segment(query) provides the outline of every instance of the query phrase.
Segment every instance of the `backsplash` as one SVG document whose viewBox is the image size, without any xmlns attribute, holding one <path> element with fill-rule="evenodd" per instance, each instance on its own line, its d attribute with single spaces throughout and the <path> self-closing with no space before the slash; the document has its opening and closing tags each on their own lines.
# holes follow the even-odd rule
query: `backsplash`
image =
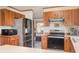
<svg viewBox="0 0 79 59">
<path fill-rule="evenodd" d="M 68 32 L 68 29 L 65 27 L 55 27 L 49 26 L 47 27 L 43 27 L 42 26 L 41 31 L 45 32 L 49 32 L 51 30 L 58 30 L 64 32 Z"/>
<path fill-rule="evenodd" d="M 69 27 L 70 34 L 73 36 L 79 36 L 79 26 L 72 26 L 74 27 Z"/>
<path fill-rule="evenodd" d="M 0 29 L 17 29 L 13 26 L 0 26 Z"/>
</svg>

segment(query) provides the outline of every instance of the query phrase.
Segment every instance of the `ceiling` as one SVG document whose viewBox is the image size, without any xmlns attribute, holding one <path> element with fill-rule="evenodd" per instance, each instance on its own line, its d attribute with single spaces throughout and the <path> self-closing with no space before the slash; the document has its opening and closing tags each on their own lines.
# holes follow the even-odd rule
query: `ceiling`
<svg viewBox="0 0 79 59">
<path fill-rule="evenodd" d="M 32 8 L 34 15 L 34 19 L 38 19 L 43 17 L 43 8 L 47 7 L 49 6 L 11 6 L 11 7 L 21 11 L 31 10 Z"/>
</svg>

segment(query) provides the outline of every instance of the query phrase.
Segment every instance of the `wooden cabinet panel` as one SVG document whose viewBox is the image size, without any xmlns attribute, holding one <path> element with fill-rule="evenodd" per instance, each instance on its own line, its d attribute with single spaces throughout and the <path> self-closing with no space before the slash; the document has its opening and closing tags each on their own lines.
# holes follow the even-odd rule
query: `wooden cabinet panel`
<svg viewBox="0 0 79 59">
<path fill-rule="evenodd" d="M 71 9 L 69 10 L 60 10 L 56 11 L 44 12 L 44 21 L 45 25 L 48 25 L 49 24 L 48 20 L 50 19 L 48 18 L 64 18 L 64 25 L 67 26 L 78 26 L 79 24 L 79 9 Z"/>
<path fill-rule="evenodd" d="M 47 49 L 48 47 L 48 40 L 47 36 L 42 36 L 41 39 L 41 45 L 42 49 Z"/>
<path fill-rule="evenodd" d="M 0 44 L 3 45 L 7 44 L 10 45 L 19 45 L 19 38 L 16 36 L 8 37 L 10 36 L 3 36 L 1 37 L 0 38 Z M 1 38 L 2 38 L 2 39 L 1 40 Z"/>
<path fill-rule="evenodd" d="M 1 44 L 1 36 L 0 38 L 0 46 Z"/>
<path fill-rule="evenodd" d="M 0 37 L 0 45 L 2 45 L 3 44 L 1 35 Z"/>
<path fill-rule="evenodd" d="M 73 45 L 71 41 L 70 37 L 65 37 L 64 42 L 64 51 L 67 52 L 75 52 Z"/>
<path fill-rule="evenodd" d="M 25 16 L 21 14 L 14 12 L 10 10 L 5 9 L 1 9 L 0 12 L 0 25 L 9 26 L 13 26 L 14 25 L 14 21 L 15 19 L 24 18 Z"/>
<path fill-rule="evenodd" d="M 14 15 L 14 18 L 19 19 L 20 18 L 24 18 L 25 16 L 21 14 L 17 13 L 14 13 L 15 17 Z"/>
<path fill-rule="evenodd" d="M 12 11 L 6 10 L 5 8 L 4 13 L 4 25 L 9 26 L 13 26 L 14 24 L 14 17 L 12 16 L 14 16 Z"/>
<path fill-rule="evenodd" d="M 12 45 L 19 45 L 19 39 L 17 37 L 13 37 L 11 38 L 10 39 L 9 44 Z"/>
<path fill-rule="evenodd" d="M 77 19 L 78 17 L 77 21 L 78 27 L 79 25 L 79 9 L 77 9 Z"/>
<path fill-rule="evenodd" d="M 71 23 L 71 15 L 72 11 L 70 10 L 64 10 L 64 25 L 66 26 L 70 26 L 73 21 Z"/>
<path fill-rule="evenodd" d="M 1 14 L 1 9 L 0 12 L 0 27 L 2 25 Z"/>
<path fill-rule="evenodd" d="M 74 10 L 74 14 L 75 18 L 74 17 L 75 23 L 75 24 L 79 26 L 79 9 L 75 9 L 77 10 Z"/>
<path fill-rule="evenodd" d="M 78 17 L 77 16 L 78 12 L 77 14 L 77 9 L 74 9 L 70 10 L 65 10 L 64 13 L 65 11 L 64 17 L 65 15 L 64 19 L 65 17 L 65 25 L 68 26 L 77 26 L 78 22 L 77 24 Z"/>
<path fill-rule="evenodd" d="M 65 37 L 64 42 L 64 51 L 66 52 L 70 52 L 69 49 L 70 51 L 69 42 L 69 38 Z"/>
<path fill-rule="evenodd" d="M 50 18 L 54 18 L 56 16 L 54 12 L 44 12 L 43 16 L 44 14 L 44 22 L 45 26 L 48 26 L 49 24 L 49 20 Z"/>
<path fill-rule="evenodd" d="M 0 45 L 3 45 L 4 43 L 4 37 L 0 36 Z"/>
<path fill-rule="evenodd" d="M 49 12 L 44 12 L 44 23 L 45 25 L 49 25 L 49 22 L 48 22 L 50 18 L 63 18 L 64 16 L 64 11 L 51 11 Z"/>
<path fill-rule="evenodd" d="M 3 37 L 4 41 L 3 42 L 4 44 L 8 44 L 9 42 L 9 37 Z"/>
</svg>

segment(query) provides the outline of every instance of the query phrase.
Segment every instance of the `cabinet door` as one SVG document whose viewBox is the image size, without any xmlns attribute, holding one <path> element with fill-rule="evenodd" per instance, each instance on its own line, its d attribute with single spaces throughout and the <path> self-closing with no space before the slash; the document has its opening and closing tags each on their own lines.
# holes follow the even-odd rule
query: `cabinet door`
<svg viewBox="0 0 79 59">
<path fill-rule="evenodd" d="M 47 36 L 42 36 L 41 41 L 41 46 L 43 49 L 47 49 L 48 47 L 48 41 Z"/>
<path fill-rule="evenodd" d="M 72 14 L 71 10 L 64 10 L 64 22 L 65 26 L 71 26 L 71 23 L 73 23 L 71 20 L 71 12 Z"/>
<path fill-rule="evenodd" d="M 77 26 L 78 24 L 77 19 L 78 21 L 78 14 L 77 16 L 78 12 L 77 14 L 77 9 L 72 9 L 71 12 L 72 10 L 71 19 L 72 26 Z"/>
<path fill-rule="evenodd" d="M 76 20 L 75 24 L 78 26 L 79 26 L 79 9 L 76 9 L 75 15 L 76 14 L 75 16 Z"/>
<path fill-rule="evenodd" d="M 78 9 L 73 9 L 69 10 L 64 10 L 64 16 L 65 20 L 64 24 L 67 26 L 78 26 L 79 24 L 78 19 L 79 21 L 79 16 L 78 18 L 79 13 Z"/>
<path fill-rule="evenodd" d="M 4 21 L 4 25 L 9 26 L 13 26 L 14 24 L 13 12 L 12 12 L 8 10 L 4 10 L 4 19 L 5 17 Z"/>
<path fill-rule="evenodd" d="M 2 37 L 0 35 L 0 45 L 2 45 Z"/>
<path fill-rule="evenodd" d="M 3 40 L 3 44 L 6 45 L 4 44 L 9 44 L 10 37 L 9 39 L 9 37 L 5 37 L 4 35 Z"/>
<path fill-rule="evenodd" d="M 56 11 L 44 12 L 44 23 L 45 25 L 49 25 L 49 19 L 52 18 L 63 18 L 64 17 L 63 13 L 63 9 L 62 11 Z"/>
<path fill-rule="evenodd" d="M 19 45 L 19 39 L 16 37 L 11 37 L 10 40 L 9 44 L 12 45 Z"/>
<path fill-rule="evenodd" d="M 48 26 L 49 24 L 49 19 L 52 18 L 56 17 L 56 14 L 52 11 L 48 12 L 44 12 L 43 16 L 44 14 L 43 18 L 44 16 L 44 22 L 45 26 Z"/>
<path fill-rule="evenodd" d="M 70 49 L 69 44 L 69 37 L 65 37 L 64 42 L 64 50 L 65 52 L 69 52 Z"/>
<path fill-rule="evenodd" d="M 0 45 L 4 45 L 4 37 L 2 36 L 0 36 Z"/>
<path fill-rule="evenodd" d="M 65 37 L 64 42 L 64 51 L 67 52 L 75 52 L 73 45 L 71 41 L 70 37 Z"/>
</svg>

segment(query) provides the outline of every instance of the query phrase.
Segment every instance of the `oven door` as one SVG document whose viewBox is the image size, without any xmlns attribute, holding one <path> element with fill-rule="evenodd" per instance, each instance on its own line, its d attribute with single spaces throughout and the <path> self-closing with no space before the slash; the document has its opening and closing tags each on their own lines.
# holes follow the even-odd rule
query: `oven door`
<svg viewBox="0 0 79 59">
<path fill-rule="evenodd" d="M 48 48 L 51 49 L 55 49 L 64 50 L 64 38 L 52 37 L 48 37 Z"/>
</svg>

